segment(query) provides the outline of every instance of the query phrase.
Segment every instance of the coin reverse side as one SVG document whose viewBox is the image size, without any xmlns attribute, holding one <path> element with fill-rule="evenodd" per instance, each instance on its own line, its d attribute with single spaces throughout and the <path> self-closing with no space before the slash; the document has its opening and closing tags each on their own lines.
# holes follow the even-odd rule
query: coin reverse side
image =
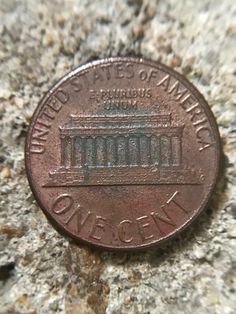
<svg viewBox="0 0 236 314">
<path fill-rule="evenodd" d="M 144 248 L 158 244 L 171 237 L 191 223 L 207 204 L 214 188 L 219 168 L 219 136 L 214 118 L 203 96 L 184 77 L 162 64 L 141 59 L 131 58 L 110 58 L 89 63 L 74 70 L 61 79 L 56 85 L 49 90 L 36 109 L 28 133 L 26 147 L 26 166 L 29 182 L 36 200 L 56 229 L 78 241 L 108 249 L 125 250 Z"/>
</svg>

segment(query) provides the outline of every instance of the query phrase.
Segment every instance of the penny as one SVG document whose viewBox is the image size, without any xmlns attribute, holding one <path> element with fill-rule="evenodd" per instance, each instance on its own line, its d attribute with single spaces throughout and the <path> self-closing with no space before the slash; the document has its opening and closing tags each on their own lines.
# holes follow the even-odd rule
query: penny
<svg viewBox="0 0 236 314">
<path fill-rule="evenodd" d="M 215 120 L 206 101 L 196 88 L 181 75 L 164 65 L 143 59 L 129 58 L 110 58 L 88 63 L 72 71 L 61 79 L 42 99 L 33 116 L 26 142 L 26 168 L 30 186 L 39 205 L 57 230 L 77 241 L 108 249 L 122 250 L 141 249 L 159 244 L 173 236 L 190 224 L 207 205 L 216 183 L 219 167 L 220 151 L 219 136 Z"/>
</svg>

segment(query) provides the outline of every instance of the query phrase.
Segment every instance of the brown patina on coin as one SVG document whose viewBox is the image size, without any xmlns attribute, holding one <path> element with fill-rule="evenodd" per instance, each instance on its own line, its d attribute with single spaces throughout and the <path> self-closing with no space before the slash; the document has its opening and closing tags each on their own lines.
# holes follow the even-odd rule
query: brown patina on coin
<svg viewBox="0 0 236 314">
<path fill-rule="evenodd" d="M 203 96 L 182 76 L 164 65 L 142 59 L 128 58 L 110 58 L 89 63 L 74 70 L 61 79 L 44 97 L 35 111 L 28 133 L 26 148 L 26 166 L 29 182 L 37 201 L 49 219 L 58 230 L 78 241 L 109 249 L 135 249 L 149 247 L 160 243 L 174 235 L 192 222 L 207 204 L 214 188 L 219 168 L 219 136 L 214 118 Z"/>
</svg>

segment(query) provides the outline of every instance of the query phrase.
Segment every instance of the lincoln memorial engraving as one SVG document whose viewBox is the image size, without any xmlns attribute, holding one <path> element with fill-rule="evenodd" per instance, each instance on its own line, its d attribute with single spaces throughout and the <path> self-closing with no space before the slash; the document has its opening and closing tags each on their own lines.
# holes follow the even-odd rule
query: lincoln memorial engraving
<svg viewBox="0 0 236 314">
<path fill-rule="evenodd" d="M 135 184 L 200 184 L 200 174 L 193 169 L 190 169 L 183 164 L 182 155 L 182 137 L 184 125 L 175 125 L 172 123 L 171 114 L 147 115 L 113 115 L 71 115 L 69 121 L 64 125 L 59 127 L 61 160 L 59 165 L 49 173 L 49 180 L 46 186 L 104 185 Z"/>
</svg>

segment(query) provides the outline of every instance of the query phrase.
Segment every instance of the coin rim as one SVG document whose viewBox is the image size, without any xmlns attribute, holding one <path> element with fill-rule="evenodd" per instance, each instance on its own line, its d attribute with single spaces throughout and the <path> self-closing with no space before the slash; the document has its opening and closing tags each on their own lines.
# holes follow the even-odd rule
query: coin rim
<svg viewBox="0 0 236 314">
<path fill-rule="evenodd" d="M 100 249 L 104 249 L 114 251 L 127 251 L 134 250 L 132 251 L 142 250 L 163 244 L 166 241 L 177 236 L 181 232 L 187 228 L 191 223 L 197 219 L 197 218 L 208 205 L 219 178 L 219 172 L 221 161 L 222 152 L 220 136 L 215 117 L 204 97 L 190 81 L 181 74 L 169 67 L 159 62 L 150 60 L 145 58 L 127 57 L 110 57 L 93 61 L 79 66 L 66 74 L 54 84 L 48 90 L 40 101 L 33 114 L 27 131 L 27 135 L 25 143 L 25 167 L 28 181 L 33 194 L 37 203 L 44 213 L 47 218 L 57 231 L 64 236 L 74 239 L 78 244 L 85 244 Z M 30 161 L 30 152 L 29 150 L 33 126 L 39 114 L 45 103 L 55 90 L 61 86 L 67 80 L 77 74 L 85 70 L 107 63 L 116 63 L 119 62 L 129 62 L 148 65 L 154 68 L 162 70 L 175 78 L 183 84 L 197 99 L 204 109 L 214 134 L 215 160 L 215 169 L 214 178 L 211 185 L 208 188 L 208 192 L 198 208 L 185 223 L 163 238 L 145 244 L 121 246 L 122 247 L 116 246 L 116 247 L 104 244 L 96 243 L 79 237 L 69 231 L 61 224 L 54 219 L 47 208 L 42 203 L 34 186 Z"/>
</svg>

